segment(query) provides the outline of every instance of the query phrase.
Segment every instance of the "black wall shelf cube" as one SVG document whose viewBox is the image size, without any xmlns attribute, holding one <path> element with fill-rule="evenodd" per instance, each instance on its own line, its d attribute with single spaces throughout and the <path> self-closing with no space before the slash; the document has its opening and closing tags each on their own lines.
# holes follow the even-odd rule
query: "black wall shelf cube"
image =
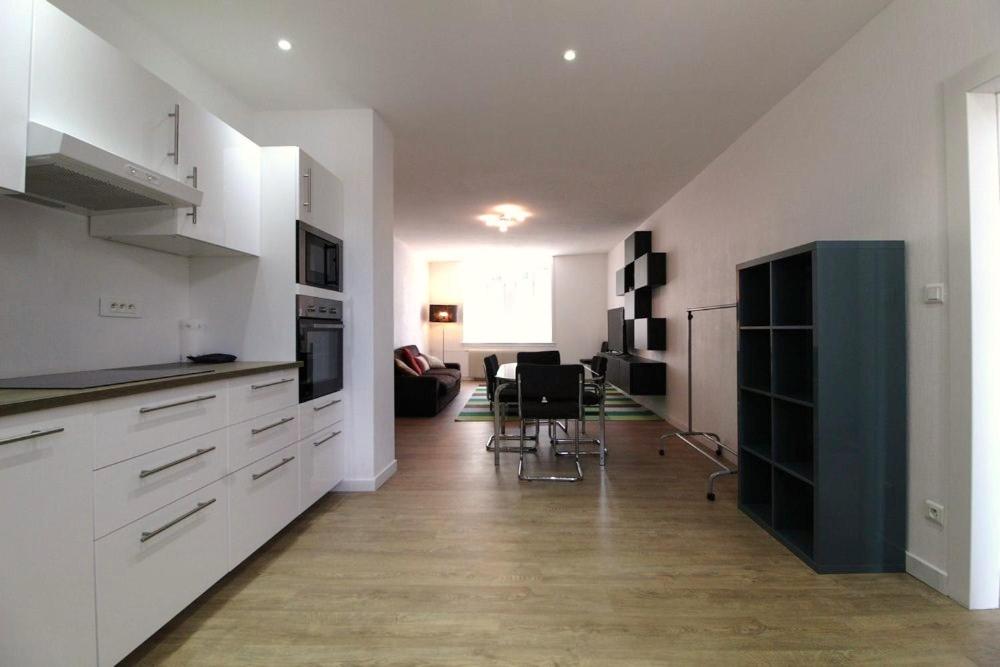
<svg viewBox="0 0 1000 667">
<path fill-rule="evenodd" d="M 666 284 L 666 268 L 667 264 L 666 253 L 657 253 L 649 252 L 636 259 L 634 263 L 634 286 L 636 289 L 662 286 Z"/>
<path fill-rule="evenodd" d="M 647 288 L 633 290 L 625 294 L 625 316 L 626 320 L 633 320 L 643 318 L 648 318 L 652 316 L 652 290 Z"/>
<path fill-rule="evenodd" d="M 635 349 L 640 350 L 666 350 L 667 346 L 666 333 L 666 318 L 638 318 L 634 320 L 633 331 L 633 344 Z"/>
<path fill-rule="evenodd" d="M 642 256 L 652 251 L 652 232 L 648 231 L 636 231 L 627 237 L 624 244 L 626 263 L 632 262 Z"/>
<path fill-rule="evenodd" d="M 905 571 L 907 472 L 906 318 L 904 244 L 900 241 L 835 241 L 810 244 L 738 265 L 739 313 L 738 355 L 739 505 L 745 513 L 819 573 Z"/>
</svg>

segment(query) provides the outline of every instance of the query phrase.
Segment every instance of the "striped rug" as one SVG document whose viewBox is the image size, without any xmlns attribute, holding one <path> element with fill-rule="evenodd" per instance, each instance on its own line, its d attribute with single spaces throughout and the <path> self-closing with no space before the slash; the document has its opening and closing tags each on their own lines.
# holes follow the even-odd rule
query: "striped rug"
<svg viewBox="0 0 1000 667">
<path fill-rule="evenodd" d="M 615 387 L 609 386 L 607 390 L 605 410 L 607 421 L 662 421 L 659 416 L 635 402 Z M 491 421 L 492 419 L 485 384 L 476 387 L 467 403 L 454 421 Z M 600 410 L 596 407 L 587 407 L 587 414 L 588 420 L 597 418 Z"/>
</svg>

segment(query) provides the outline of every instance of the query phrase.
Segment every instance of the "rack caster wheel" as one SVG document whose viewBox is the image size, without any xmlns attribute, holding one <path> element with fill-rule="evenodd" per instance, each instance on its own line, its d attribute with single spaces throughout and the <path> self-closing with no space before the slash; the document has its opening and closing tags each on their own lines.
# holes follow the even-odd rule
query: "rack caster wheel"
<svg viewBox="0 0 1000 667">
<path fill-rule="evenodd" d="M 706 494 L 707 499 L 710 501 L 715 501 L 716 497 L 714 493 L 710 492 Z"/>
<path fill-rule="evenodd" d="M 658 452 L 660 456 L 664 456 L 665 454 L 665 449 L 661 448 Z"/>
</svg>

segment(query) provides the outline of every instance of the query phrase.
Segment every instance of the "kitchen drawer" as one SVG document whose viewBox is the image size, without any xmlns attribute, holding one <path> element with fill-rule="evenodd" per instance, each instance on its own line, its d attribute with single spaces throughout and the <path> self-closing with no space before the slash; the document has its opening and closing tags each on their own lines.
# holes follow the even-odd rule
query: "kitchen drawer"
<svg viewBox="0 0 1000 667">
<path fill-rule="evenodd" d="M 309 507 L 343 480 L 346 462 L 345 439 L 342 422 L 299 441 L 299 449 L 301 469 L 300 511 Z"/>
<path fill-rule="evenodd" d="M 169 446 L 117 464 L 95 471 L 95 537 L 101 537 L 141 517 L 221 478 L 227 473 L 227 433 L 224 428 L 211 433 Z"/>
<path fill-rule="evenodd" d="M 114 665 L 206 590 L 227 572 L 228 496 L 224 478 L 100 539 L 95 543 L 97 583 L 98 650 L 101 665 Z"/>
<path fill-rule="evenodd" d="M 230 566 L 234 567 L 244 560 L 297 516 L 299 503 L 299 471 L 298 446 L 294 443 L 284 449 L 228 476 L 230 496 L 231 529 L 230 538 Z"/>
<path fill-rule="evenodd" d="M 96 665 L 93 539 L 93 477 L 94 417 L 79 406 L 0 418 L 0 628 L 0 666 Z"/>
<path fill-rule="evenodd" d="M 344 419 L 344 391 L 333 393 L 299 405 L 300 433 L 303 438 L 326 428 Z"/>
<path fill-rule="evenodd" d="M 238 470 L 299 440 L 298 411 L 297 406 L 284 408 L 249 421 L 234 425 L 229 427 L 229 471 Z"/>
<path fill-rule="evenodd" d="M 115 399 L 100 403 L 97 413 L 97 447 L 95 468 L 99 468 L 222 428 L 226 425 L 227 386 L 225 382 L 208 382 Z"/>
<path fill-rule="evenodd" d="M 298 368 L 292 368 L 284 370 L 234 379 L 229 382 L 229 423 L 233 424 L 281 409 L 298 404 Z"/>
</svg>

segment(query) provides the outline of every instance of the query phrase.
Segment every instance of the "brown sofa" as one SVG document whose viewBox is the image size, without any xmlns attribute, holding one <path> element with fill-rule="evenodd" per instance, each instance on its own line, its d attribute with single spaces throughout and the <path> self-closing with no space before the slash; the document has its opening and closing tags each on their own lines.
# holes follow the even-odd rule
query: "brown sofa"
<svg viewBox="0 0 1000 667">
<path fill-rule="evenodd" d="M 429 417 L 437 414 L 459 394 L 461 386 L 461 369 L 459 364 L 447 363 L 446 368 L 436 369 L 432 368 L 420 376 L 409 376 L 396 368 L 394 381 L 395 393 L 395 415 L 403 417 Z M 394 356 L 398 359 L 403 349 L 409 349 L 412 354 L 419 355 L 419 350 L 415 344 L 394 350 Z"/>
</svg>

